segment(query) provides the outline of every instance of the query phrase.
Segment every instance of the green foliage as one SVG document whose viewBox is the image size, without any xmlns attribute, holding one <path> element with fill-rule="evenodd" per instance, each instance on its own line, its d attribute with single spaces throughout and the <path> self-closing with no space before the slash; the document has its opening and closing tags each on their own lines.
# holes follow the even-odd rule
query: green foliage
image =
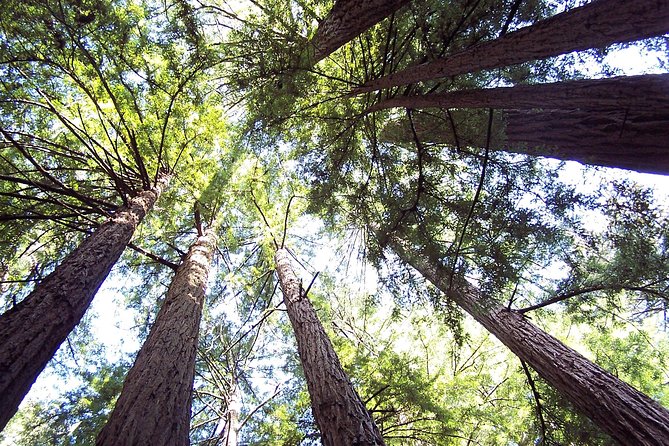
<svg viewBox="0 0 669 446">
<path fill-rule="evenodd" d="M 539 324 L 563 334 L 579 323 L 584 335 L 573 346 L 591 352 L 595 362 L 667 406 L 666 366 L 669 348 L 656 327 L 667 320 L 669 214 L 650 191 L 626 179 L 584 189 L 564 177 L 565 166 L 493 150 L 503 141 L 504 119 L 486 110 L 367 110 L 378 101 L 396 96 L 559 80 L 584 76 L 582 60 L 603 58 L 601 50 L 444 79 L 351 97 L 352 87 L 412 65 L 447 56 L 570 7 L 576 2 L 429 0 L 411 3 L 315 65 L 310 42 L 332 2 L 255 0 L 239 6 L 238 2 L 45 0 L 6 5 L 0 24 L 0 285 L 3 311 L 15 305 L 84 237 L 136 193 L 153 185 L 161 171 L 172 173 L 171 185 L 132 239 L 138 252 L 127 253 L 116 270 L 125 277 L 122 287 L 140 339 L 148 332 L 172 275 L 168 263 L 177 264 L 202 225 L 218 229 L 218 251 L 202 324 L 193 403 L 192 444 L 215 445 L 236 429 L 242 444 L 308 445 L 320 442 L 294 343 L 272 272 L 274 248 L 285 243 L 302 263 L 305 284 L 322 269 L 309 294 L 345 368 L 389 444 L 575 444 L 606 444 L 610 441 L 539 378 L 534 378 L 544 423 L 537 417 L 537 397 L 516 359 L 459 312 L 459 308 L 386 250 L 386 235 L 400 232 L 416 250 L 433 252 L 451 272 L 450 282 L 466 278 L 492 301 L 515 309 L 560 300 L 531 314 Z M 91 445 L 118 392 L 125 368 L 100 362 L 94 370 L 82 372 L 76 387 L 54 400 L 32 403 L 20 412 L 3 440 L 18 444 Z M 70 339 L 77 354 L 99 359 L 85 325 Z M 646 47 L 664 49 L 667 39 L 654 39 Z"/>
<path fill-rule="evenodd" d="M 92 444 L 91 440 L 103 426 L 114 403 L 121 390 L 123 379 L 128 368 L 126 364 L 115 365 L 103 364 L 94 372 L 82 372 L 80 378 L 81 384 L 58 399 L 42 402 L 32 402 L 14 418 L 8 427 L 5 435 L 7 439 L 14 439 L 16 445 L 82 446 Z"/>
</svg>

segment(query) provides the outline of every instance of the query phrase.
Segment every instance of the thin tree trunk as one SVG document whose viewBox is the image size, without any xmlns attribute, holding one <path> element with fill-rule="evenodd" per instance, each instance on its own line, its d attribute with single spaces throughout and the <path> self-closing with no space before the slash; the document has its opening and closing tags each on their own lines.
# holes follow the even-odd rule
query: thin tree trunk
<svg viewBox="0 0 669 446">
<path fill-rule="evenodd" d="M 231 376 L 232 384 L 229 393 L 227 404 L 226 421 L 225 425 L 226 427 L 225 436 L 223 442 L 223 446 L 237 446 L 238 442 L 238 433 L 240 426 L 241 396 L 239 387 L 236 375 Z"/>
<path fill-rule="evenodd" d="M 483 42 L 447 57 L 415 66 L 369 82 L 353 92 L 358 93 L 439 78 L 501 67 L 550 57 L 576 51 L 607 46 L 616 43 L 628 42 L 661 35 L 669 32 L 669 0 L 594 0 L 586 5 L 567 11 L 505 35 L 495 40 Z"/>
<path fill-rule="evenodd" d="M 0 430 L 5 426 L 32 385 L 61 344 L 80 321 L 102 283 L 130 240 L 137 226 L 152 207 L 165 186 L 167 179 L 163 177 L 152 190 L 142 192 L 130 199 L 128 205 L 120 208 L 111 218 L 86 239 L 49 275 L 21 302 L 0 317 L 0 415 Z"/>
<path fill-rule="evenodd" d="M 277 250 L 275 256 L 276 268 L 289 318 L 297 339 L 298 351 L 310 394 L 313 414 L 322 435 L 322 441 L 325 446 L 357 445 L 361 446 L 384 445 L 383 440 L 376 426 L 342 367 L 332 345 L 323 328 L 311 303 L 305 294 L 301 284 L 292 269 L 288 252 L 282 248 Z"/>
<path fill-rule="evenodd" d="M 160 446 L 166 445 L 185 446 L 189 445 L 189 430 L 192 393 L 199 328 L 206 287 L 215 243 L 215 236 L 212 229 L 208 229 L 191 247 L 175 274 L 163 303 L 149 334 L 125 380 L 121 394 L 107 423 L 98 436 L 96 445 L 135 446 L 145 445 Z"/>
<path fill-rule="evenodd" d="M 463 280 L 458 281 L 451 287 L 449 283 L 449 272 L 432 252 L 418 251 L 405 240 L 391 236 L 386 241 L 402 260 L 409 264 L 486 328 L 522 360 L 533 367 L 539 375 L 570 401 L 575 408 L 588 417 L 605 432 L 624 445 L 669 445 L 669 411 L 650 398 L 604 370 L 535 326 L 519 313 L 505 308 L 485 297 L 480 292 Z"/>
<path fill-rule="evenodd" d="M 497 88 L 466 90 L 419 96 L 402 96 L 382 101 L 371 107 L 369 111 L 398 107 L 416 109 L 433 107 L 440 108 L 544 109 L 571 109 L 594 110 L 608 109 L 645 111 L 645 109 L 669 109 L 669 73 L 632 76 L 625 76 L 602 79 L 592 79 Z"/>
<path fill-rule="evenodd" d="M 339 48 L 396 11 L 411 0 L 337 0 L 328 15 L 320 24 L 315 35 L 311 41 L 311 45 L 314 51 L 314 63 L 320 61 Z"/>
</svg>

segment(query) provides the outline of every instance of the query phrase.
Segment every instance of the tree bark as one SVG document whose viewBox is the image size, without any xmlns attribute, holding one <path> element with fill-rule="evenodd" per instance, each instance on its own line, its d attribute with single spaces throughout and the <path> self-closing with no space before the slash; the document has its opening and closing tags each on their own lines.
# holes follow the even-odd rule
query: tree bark
<svg viewBox="0 0 669 446">
<path fill-rule="evenodd" d="M 539 375 L 570 401 L 575 408 L 588 417 L 605 432 L 623 445 L 669 445 L 669 411 L 650 398 L 604 370 L 534 325 L 516 311 L 508 310 L 485 296 L 464 280 L 459 280 L 451 287 L 449 283 L 449 272 L 433 253 L 417 251 L 407 241 L 391 235 L 386 242 L 402 260 L 413 267 L 429 281 L 455 302 L 494 335 L 522 360 L 533 367 Z"/>
<path fill-rule="evenodd" d="M 507 110 L 502 114 L 506 122 L 504 150 L 513 152 L 581 162 L 587 164 L 627 169 L 648 173 L 669 175 L 669 110 L 665 108 L 640 111 L 624 110 L 595 112 L 578 110 L 562 111 L 535 111 Z"/>
<path fill-rule="evenodd" d="M 409 2 L 411 0 L 337 0 L 328 15 L 320 24 L 315 35 L 310 42 L 314 52 L 314 63 L 318 62 L 366 30 L 390 15 Z"/>
<path fill-rule="evenodd" d="M 370 108 L 369 112 L 396 107 L 415 109 L 435 107 L 440 108 L 482 108 L 505 109 L 535 109 L 628 110 L 645 111 L 645 109 L 669 109 L 669 73 L 632 76 L 625 76 L 602 79 L 592 79 L 543 84 L 523 85 L 508 87 L 454 91 L 445 93 L 417 96 L 401 96 L 381 101 Z"/>
<path fill-rule="evenodd" d="M 456 91 L 437 95 L 401 97 L 386 100 L 372 107 L 370 111 L 392 107 L 421 108 L 430 107 L 453 108 L 504 108 L 495 126 L 504 127 L 501 140 L 495 139 L 492 143 L 494 148 L 512 152 L 581 162 L 587 164 L 627 169 L 648 173 L 669 175 L 669 74 L 659 74 L 592 80 L 583 80 L 558 83 L 475 90 Z M 447 125 L 421 131 L 425 138 L 452 144 L 454 139 Z M 485 146 L 485 130 L 481 129 L 480 135 L 471 139 L 463 138 L 465 143 L 480 147 Z"/>
<path fill-rule="evenodd" d="M 22 301 L 0 317 L 0 418 L 0 430 L 6 425 L 38 376 L 69 334 L 80 321 L 102 283 L 130 240 L 137 226 L 152 207 L 165 186 L 168 178 L 162 178 L 152 190 L 144 191 L 131 198 L 127 206 L 122 207 L 71 253 Z"/>
<path fill-rule="evenodd" d="M 423 81 L 512 65 L 529 61 L 542 59 L 575 51 L 607 46 L 616 43 L 623 43 L 666 34 L 669 30 L 669 0 L 640 0 L 632 2 L 625 0 L 595 0 L 585 5 L 556 15 L 493 40 L 480 43 L 443 59 L 439 59 L 412 67 L 369 82 L 353 92 L 360 93 Z"/>
<path fill-rule="evenodd" d="M 313 415 L 322 435 L 322 441 L 325 446 L 355 445 L 360 446 L 385 445 L 376 426 L 342 367 L 332 345 L 319 320 L 315 310 L 302 288 L 301 284 L 292 269 L 288 252 L 282 248 L 277 250 L 275 256 L 276 268 L 289 318 L 297 339 L 298 351 L 310 394 Z"/>
<path fill-rule="evenodd" d="M 185 446 L 189 444 L 190 415 L 199 327 L 207 282 L 215 243 L 214 230 L 208 229 L 191 247 L 175 274 L 161 308 L 148 336 L 125 380 L 121 394 L 107 423 L 98 436 L 96 446 L 140 446 L 144 445 L 161 446 L 166 445 Z"/>
<path fill-rule="evenodd" d="M 226 420 L 225 421 L 226 430 L 222 444 L 224 446 L 238 446 L 238 437 L 240 425 L 241 397 L 239 386 L 237 381 L 237 377 L 234 373 L 231 378 L 232 382 L 228 397 L 226 414 L 225 415 Z"/>
</svg>

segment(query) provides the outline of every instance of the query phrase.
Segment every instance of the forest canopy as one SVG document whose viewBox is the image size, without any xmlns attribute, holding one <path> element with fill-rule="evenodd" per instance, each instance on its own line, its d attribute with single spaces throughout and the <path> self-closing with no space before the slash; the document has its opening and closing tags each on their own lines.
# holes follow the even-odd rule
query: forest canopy
<svg viewBox="0 0 669 446">
<path fill-rule="evenodd" d="M 669 171 L 669 1 L 422 0 L 247 0 L 33 0 L 3 3 L 0 18 L 0 348 L 0 445 L 546 445 L 669 444 L 669 213 L 666 188 Z M 634 72 L 618 62 L 634 54 Z"/>
</svg>

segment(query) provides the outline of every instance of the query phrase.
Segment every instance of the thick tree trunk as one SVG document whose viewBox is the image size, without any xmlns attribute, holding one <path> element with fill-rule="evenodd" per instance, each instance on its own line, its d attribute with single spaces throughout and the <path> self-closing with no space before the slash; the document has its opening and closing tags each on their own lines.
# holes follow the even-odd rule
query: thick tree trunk
<svg viewBox="0 0 669 446">
<path fill-rule="evenodd" d="M 507 66 L 534 60 L 542 59 L 575 51 L 606 46 L 616 43 L 628 42 L 666 34 L 669 30 L 669 0 L 595 0 L 585 5 L 556 15 L 550 18 L 507 34 L 495 40 L 483 42 L 448 57 L 412 67 L 369 82 L 353 92 L 358 93 L 439 78 Z"/>
<path fill-rule="evenodd" d="M 574 407 L 588 417 L 604 431 L 623 445 L 669 445 L 669 411 L 650 398 L 604 370 L 538 328 L 517 312 L 509 310 L 487 298 L 465 281 L 459 281 L 451 287 L 449 283 L 449 272 L 432 253 L 418 251 L 404 240 L 390 236 L 388 243 L 401 259 L 412 266 L 428 280 L 449 297 L 494 335 L 522 360 L 533 367 L 537 373 L 571 402 Z"/>
<path fill-rule="evenodd" d="M 85 313 L 98 289 L 130 240 L 137 226 L 155 203 L 166 183 L 165 178 L 152 190 L 143 192 L 132 198 L 127 206 L 122 207 L 79 246 L 19 304 L 0 316 L 0 415 L 0 431 L 17 410 L 19 404 L 53 355 Z"/>
<path fill-rule="evenodd" d="M 669 109 L 650 108 L 643 111 L 622 110 L 597 112 L 573 110 L 567 111 L 532 111 L 506 110 L 503 115 L 506 122 L 504 150 L 513 152 L 581 162 L 587 164 L 627 169 L 648 173 L 669 175 Z"/>
<path fill-rule="evenodd" d="M 187 446 L 189 442 L 189 425 L 199 327 L 209 271 L 215 243 L 214 231 L 209 228 L 191 247 L 175 274 L 161 308 L 148 336 L 125 380 L 121 394 L 107 423 L 98 436 L 96 445 L 133 446 L 149 445 L 156 446 Z"/>
<path fill-rule="evenodd" d="M 293 272 L 288 252 L 284 249 L 278 249 L 275 256 L 276 268 L 289 318 L 297 339 L 298 351 L 310 394 L 313 414 L 322 435 L 322 441 L 325 446 L 355 445 L 360 446 L 383 445 L 383 440 L 369 413 L 356 392 L 341 365 L 334 349 L 318 318 L 314 308 L 302 289 L 301 283 Z"/>
<path fill-rule="evenodd" d="M 337 0 L 326 18 L 321 22 L 311 43 L 314 53 L 314 63 L 321 60 L 366 30 L 390 15 L 409 2 L 411 0 Z"/>
<path fill-rule="evenodd" d="M 626 76 L 603 79 L 592 79 L 497 88 L 454 91 L 446 93 L 420 96 L 402 96 L 382 101 L 371 107 L 369 111 L 398 107 L 414 109 L 429 108 L 482 108 L 505 109 L 570 109 L 593 110 L 627 110 L 644 111 L 648 109 L 657 110 L 669 110 L 669 73 L 632 76 Z"/>
<path fill-rule="evenodd" d="M 504 127 L 501 140 L 494 139 L 491 147 L 512 152 L 581 162 L 587 164 L 628 169 L 646 173 L 669 174 L 669 74 L 660 74 L 593 80 L 584 80 L 547 84 L 476 90 L 457 91 L 438 95 L 399 97 L 384 101 L 373 107 L 370 111 L 391 107 L 422 108 L 429 107 L 452 108 L 491 108 L 510 109 L 501 112 L 501 120 L 496 121 L 495 128 Z M 419 127 L 420 136 L 435 141 L 453 143 L 454 139 L 447 124 L 428 130 Z M 469 139 L 464 134 L 461 142 L 480 147 L 485 146 L 485 131 L 482 127 L 479 136 Z"/>
</svg>

